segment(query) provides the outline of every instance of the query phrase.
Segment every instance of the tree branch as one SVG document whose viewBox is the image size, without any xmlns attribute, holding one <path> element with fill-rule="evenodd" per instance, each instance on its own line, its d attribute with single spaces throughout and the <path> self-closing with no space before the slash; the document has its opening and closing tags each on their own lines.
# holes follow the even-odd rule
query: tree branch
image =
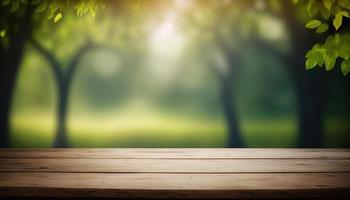
<svg viewBox="0 0 350 200">
<path fill-rule="evenodd" d="M 89 40 L 77 50 L 75 54 L 72 58 L 68 66 L 68 68 L 66 74 L 66 84 L 68 88 L 69 86 L 71 81 L 78 66 L 81 59 L 84 55 L 86 53 L 94 47 L 96 47 L 96 45 L 94 44 Z"/>
<path fill-rule="evenodd" d="M 58 87 L 61 87 L 63 84 L 64 80 L 64 76 L 62 71 L 61 70 L 60 64 L 56 57 L 48 50 L 43 46 L 36 40 L 34 38 L 30 38 L 29 42 L 49 63 L 50 66 L 53 72 L 57 82 L 59 84 Z"/>
</svg>

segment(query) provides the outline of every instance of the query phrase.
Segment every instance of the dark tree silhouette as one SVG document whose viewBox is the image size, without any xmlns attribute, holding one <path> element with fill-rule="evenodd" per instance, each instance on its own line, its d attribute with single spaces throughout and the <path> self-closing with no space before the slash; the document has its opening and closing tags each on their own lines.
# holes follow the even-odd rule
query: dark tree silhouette
<svg viewBox="0 0 350 200">
<path fill-rule="evenodd" d="M 32 38 L 30 42 L 35 49 L 47 60 L 55 78 L 58 94 L 57 117 L 56 133 L 54 143 L 54 147 L 59 148 L 65 148 L 70 146 L 67 135 L 67 115 L 68 109 L 69 95 L 73 79 L 76 71 L 79 65 L 79 62 L 84 55 L 94 46 L 91 42 L 87 42 L 78 49 L 72 57 L 65 71 L 61 64 L 55 56 L 54 54 L 44 47 L 36 40 Z"/>
<path fill-rule="evenodd" d="M 239 123 L 236 106 L 236 97 L 234 92 L 235 72 L 237 68 L 241 66 L 241 59 L 240 55 L 226 44 L 221 38 L 217 37 L 217 43 L 227 63 L 227 70 L 224 71 L 219 68 L 215 63 L 211 62 L 209 66 L 211 70 L 216 76 L 219 82 L 220 87 L 219 90 L 221 103 L 227 127 L 228 137 L 227 147 L 245 147 L 245 143 L 240 130 Z"/>
<path fill-rule="evenodd" d="M 265 41 L 259 40 L 254 40 L 254 43 L 259 46 L 265 51 L 270 51 L 271 54 L 281 58 L 286 63 L 285 67 L 287 72 L 291 78 L 295 89 L 297 101 L 298 138 L 297 145 L 300 147 L 323 147 L 323 141 L 324 129 L 323 124 L 325 109 L 325 95 L 326 91 L 325 82 L 325 73 L 322 71 L 305 71 L 305 54 L 314 45 L 318 38 L 306 30 L 304 25 L 297 17 L 297 8 L 289 1 L 281 1 L 281 4 L 283 12 L 277 12 L 270 9 L 270 13 L 281 19 L 285 25 L 290 35 L 291 45 L 291 49 L 289 53 L 284 53 L 275 47 Z"/>
<path fill-rule="evenodd" d="M 290 58 L 293 60 L 287 66 L 295 86 L 297 94 L 299 131 L 298 144 L 299 147 L 319 147 L 323 146 L 323 139 L 324 131 L 323 124 L 325 108 L 325 77 L 324 72 L 318 71 L 305 71 L 305 62 L 304 58 L 307 51 L 312 48 L 312 47 L 315 42 L 315 36 L 312 35 L 307 31 L 302 23 L 297 23 L 295 7 L 284 1 L 283 5 L 286 10 L 283 18 L 290 32 L 292 44 L 292 48 Z M 295 9 L 291 9 L 292 6 Z"/>
<path fill-rule="evenodd" d="M 12 99 L 14 87 L 21 62 L 25 48 L 26 43 L 31 34 L 32 30 L 33 23 L 32 21 L 33 7 L 27 6 L 21 13 L 13 14 L 7 9 L 0 7 L 0 23 L 7 28 L 6 32 L 7 44 L 2 41 L 0 43 L 0 147 L 9 147 L 9 126 L 10 112 L 12 104 Z"/>
<path fill-rule="evenodd" d="M 229 147 L 245 147 L 245 142 L 240 129 L 239 121 L 239 117 L 237 114 L 237 110 L 235 90 L 234 83 L 235 85 L 235 76 L 237 69 L 241 67 L 242 63 L 242 57 L 237 47 L 233 47 L 227 35 L 223 34 L 222 27 L 233 26 L 233 24 L 238 27 L 240 22 L 230 19 L 230 15 L 231 9 L 234 9 L 235 4 L 227 5 L 222 4 L 212 1 L 207 1 L 208 5 L 212 5 L 211 9 L 216 11 L 217 16 L 213 21 L 216 23 L 210 23 L 203 26 L 194 19 L 192 13 L 187 13 L 191 22 L 191 26 L 193 25 L 205 32 L 211 33 L 213 37 L 211 42 L 216 45 L 226 62 L 227 70 L 220 70 L 221 66 L 217 66 L 217 63 L 210 61 L 209 65 L 210 69 L 217 77 L 219 84 L 219 97 L 226 123 L 228 138 L 226 146 Z M 239 3 L 243 3 L 244 7 L 250 5 L 252 1 L 239 1 Z M 204 46 L 204 52 L 208 49 Z M 245 43 L 240 44 L 244 47 Z M 240 35 L 238 32 L 236 35 Z M 221 20 L 226 19 L 228 20 Z"/>
<path fill-rule="evenodd" d="M 68 0 L 63 3 L 59 4 L 53 1 L 49 3 L 56 6 L 47 6 L 48 1 L 38 0 L 40 1 L 19 1 L 1 1 L 0 10 L 0 25 L 1 29 L 6 31 L 5 39 L 1 38 L 0 43 L 0 147 L 9 147 L 9 125 L 10 113 L 12 105 L 12 98 L 17 76 L 25 49 L 25 46 L 32 34 L 33 28 L 43 20 L 47 20 L 47 13 L 55 14 L 57 11 L 61 11 L 69 9 L 75 10 L 78 15 L 85 15 L 88 11 L 94 15 L 100 2 L 80 0 L 72 1 Z"/>
</svg>

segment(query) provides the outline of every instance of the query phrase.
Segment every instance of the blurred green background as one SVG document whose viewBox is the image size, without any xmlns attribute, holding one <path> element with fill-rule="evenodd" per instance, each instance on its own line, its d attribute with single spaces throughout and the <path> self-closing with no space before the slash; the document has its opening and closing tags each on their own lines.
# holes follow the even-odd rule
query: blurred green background
<svg viewBox="0 0 350 200">
<path fill-rule="evenodd" d="M 298 90 L 310 83 L 306 82 L 297 87 L 286 66 L 290 64 L 277 55 L 255 45 L 253 38 L 258 38 L 274 46 L 282 53 L 294 52 L 292 45 L 301 41 L 293 41 L 289 28 L 282 19 L 273 15 L 258 5 L 246 8 L 244 4 L 209 1 L 170 1 L 166 3 L 155 1 L 134 6 L 126 2 L 118 7 L 98 12 L 95 19 L 88 16 L 80 16 L 67 12 L 58 23 L 44 22 L 36 24 L 33 38 L 58 60 L 62 71 L 67 71 L 70 62 L 81 46 L 91 41 L 97 46 L 83 55 L 80 59 L 70 85 L 67 111 L 66 130 L 70 147 L 226 147 L 229 136 L 228 124 L 223 103 L 222 81 L 218 73 L 230 73 L 229 88 L 235 120 L 246 147 L 298 147 L 299 115 Z M 57 113 L 60 95 L 50 62 L 32 44 L 28 43 L 17 79 L 11 114 L 10 147 L 53 147 L 57 126 Z M 325 74 L 321 70 L 307 71 L 299 65 L 303 74 L 320 74 L 327 80 L 326 84 L 312 86 L 316 90 L 320 88 L 324 92 L 322 108 L 322 120 L 308 123 L 319 123 L 324 135 L 324 147 L 350 147 L 350 100 L 349 77 L 342 76 L 339 71 L 334 70 Z M 237 53 L 240 62 L 232 68 L 229 60 L 237 57 L 225 55 L 225 49 L 221 49 L 221 42 L 225 43 Z M 297 13 L 295 22 L 303 26 L 303 15 Z M 304 57 L 299 57 L 300 61 L 304 64 Z M 227 9 L 223 13 L 220 9 Z"/>
</svg>

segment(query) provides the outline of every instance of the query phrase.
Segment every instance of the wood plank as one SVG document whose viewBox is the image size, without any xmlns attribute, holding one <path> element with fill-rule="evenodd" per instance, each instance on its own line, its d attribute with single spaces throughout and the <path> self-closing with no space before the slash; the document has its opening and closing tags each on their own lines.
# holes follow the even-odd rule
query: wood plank
<svg viewBox="0 0 350 200">
<path fill-rule="evenodd" d="M 284 159 L 314 158 L 323 159 L 350 159 L 350 149 L 282 149 L 278 148 L 270 149 L 263 148 L 243 149 L 230 149 L 226 148 L 218 149 L 204 149 L 182 148 L 171 148 L 165 149 L 161 148 L 147 149 L 136 148 L 126 149 L 81 149 L 76 148 L 72 149 L 0 149 L 0 158 L 68 158 L 76 159 L 74 158 L 103 159 L 109 158 L 118 159 L 146 159 L 150 158 L 169 159 L 238 159 L 242 158 L 261 159 L 267 158 Z"/>
<path fill-rule="evenodd" d="M 199 159 L 189 160 L 191 159 L 133 159 L 82 159 L 0 159 L 0 172 L 22 172 L 20 171 L 33 172 L 94 172 L 123 173 L 127 172 L 148 173 L 235 173 L 239 172 L 244 173 L 255 173 L 268 172 L 273 173 L 290 172 L 294 172 L 298 173 L 303 172 L 350 172 L 350 160 L 337 160 L 315 159 L 240 159 L 236 160 L 218 159 L 213 160 Z"/>
<path fill-rule="evenodd" d="M 206 199 L 211 198 L 215 199 L 220 198 L 246 199 L 255 198 L 273 198 L 280 197 L 294 199 L 298 197 L 306 198 L 317 197 L 325 198 L 350 197 L 350 173 L 325 173 L 319 174 L 315 173 L 297 174 L 290 173 L 278 174 L 133 174 L 73 173 L 18 173 L 0 172 L 0 196 L 15 197 L 92 197 L 143 198 L 202 198 Z"/>
</svg>

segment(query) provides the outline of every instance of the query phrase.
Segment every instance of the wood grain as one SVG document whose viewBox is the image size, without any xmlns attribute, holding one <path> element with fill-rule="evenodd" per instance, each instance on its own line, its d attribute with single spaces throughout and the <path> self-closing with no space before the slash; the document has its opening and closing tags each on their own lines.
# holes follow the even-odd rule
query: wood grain
<svg viewBox="0 0 350 200">
<path fill-rule="evenodd" d="M 0 149 L 0 158 L 69 158 L 74 159 L 78 158 L 99 159 L 146 159 L 150 158 L 179 159 L 233 159 L 247 158 L 256 159 L 272 158 L 279 159 L 293 159 L 306 158 L 329 159 L 350 159 L 350 149 L 301 149 L 275 148 L 271 149 L 263 148 L 253 148 L 249 149 L 245 148 L 241 149 L 237 148 L 232 149 L 226 148 L 215 148 L 213 149 L 203 148 L 130 148 L 112 149 L 108 148 L 104 149 L 92 148 L 57 149 L 27 149 L 23 148 L 21 149 Z"/>
<path fill-rule="evenodd" d="M 0 199 L 25 198 L 35 199 L 40 198 L 95 198 L 142 199 L 319 199 L 350 199 L 350 150 L 346 149 L 0 149 Z"/>
<path fill-rule="evenodd" d="M 350 173 L 326 174 L 328 173 L 316 174 L 312 173 L 300 174 L 287 173 L 281 174 L 176 174 L 127 174 L 79 173 L 1 173 L 0 186 L 0 195 L 7 196 L 48 196 L 63 197 L 70 196 L 79 197 L 89 195 L 95 197 L 109 197 L 123 198 L 127 197 L 138 198 L 148 198 L 151 196 L 154 198 L 175 197 L 179 191 L 181 197 L 184 195 L 188 198 L 208 198 L 208 193 L 213 198 L 221 197 L 222 198 L 246 198 L 246 196 L 264 198 L 275 197 L 276 193 L 280 195 L 291 195 L 291 197 L 310 196 L 314 197 L 324 195 L 321 197 L 332 197 L 349 195 Z M 13 193 L 8 191 L 18 191 Z"/>
<path fill-rule="evenodd" d="M 293 172 L 297 173 L 306 172 L 320 173 L 325 172 L 350 172 L 350 160 L 336 160 L 314 159 L 233 159 L 229 160 L 225 159 L 218 159 L 212 160 L 200 159 L 192 160 L 186 159 L 184 160 L 164 159 L 80 159 L 0 159 L 0 172 L 19 172 L 23 171 L 30 172 L 87 172 L 130 173 L 134 172 L 141 173 L 267 173 L 276 173 Z"/>
</svg>

